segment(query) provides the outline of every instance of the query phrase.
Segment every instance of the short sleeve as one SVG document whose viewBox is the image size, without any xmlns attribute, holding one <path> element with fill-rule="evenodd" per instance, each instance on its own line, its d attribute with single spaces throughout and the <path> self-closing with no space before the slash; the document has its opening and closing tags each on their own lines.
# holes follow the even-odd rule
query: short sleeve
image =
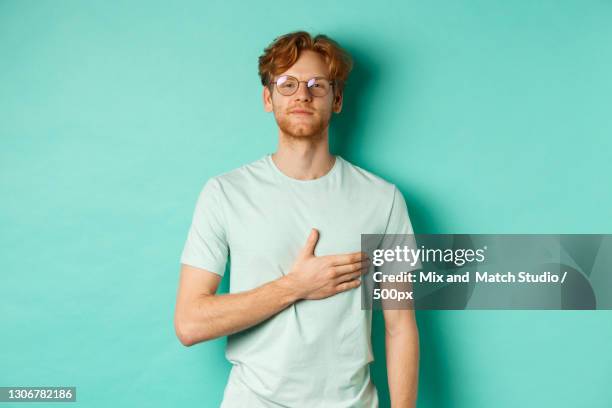
<svg viewBox="0 0 612 408">
<path fill-rule="evenodd" d="M 393 187 L 393 196 L 391 208 L 385 232 L 387 234 L 414 234 L 409 216 L 406 203 L 403 195 L 395 185 Z"/>
<path fill-rule="evenodd" d="M 223 214 L 221 188 L 218 180 L 211 178 L 205 184 L 198 197 L 187 238 L 180 259 L 181 263 L 204 269 L 222 276 L 224 275 L 228 254 L 228 247 L 225 220 Z"/>
<path fill-rule="evenodd" d="M 406 203 L 403 195 L 395 185 L 393 185 L 393 197 L 384 237 L 380 246 L 385 249 L 393 249 L 397 246 L 406 247 L 415 251 L 417 250 L 417 244 L 414 235 L 412 224 L 410 220 Z M 395 268 L 389 268 L 393 270 L 396 268 L 401 268 L 403 272 L 422 268 L 422 264 L 418 256 L 414 265 L 402 263 L 396 263 Z"/>
</svg>

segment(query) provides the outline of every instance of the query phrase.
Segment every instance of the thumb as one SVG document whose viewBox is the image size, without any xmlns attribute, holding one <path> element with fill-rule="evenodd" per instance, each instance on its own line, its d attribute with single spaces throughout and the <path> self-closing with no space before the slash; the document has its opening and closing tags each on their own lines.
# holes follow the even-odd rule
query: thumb
<svg viewBox="0 0 612 408">
<path fill-rule="evenodd" d="M 308 237 L 306 243 L 301 252 L 302 257 L 303 256 L 314 256 L 314 250 L 316 245 L 318 241 L 319 235 L 318 230 L 314 228 L 312 228 Z"/>
</svg>

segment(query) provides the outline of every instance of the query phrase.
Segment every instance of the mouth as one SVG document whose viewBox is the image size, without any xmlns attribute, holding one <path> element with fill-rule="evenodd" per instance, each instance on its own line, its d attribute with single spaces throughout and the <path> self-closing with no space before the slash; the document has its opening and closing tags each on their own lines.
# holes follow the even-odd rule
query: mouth
<svg viewBox="0 0 612 408">
<path fill-rule="evenodd" d="M 298 109 L 294 109 L 296 110 L 292 110 L 288 113 L 292 114 L 299 115 L 313 115 L 313 112 L 308 110 Z"/>
</svg>

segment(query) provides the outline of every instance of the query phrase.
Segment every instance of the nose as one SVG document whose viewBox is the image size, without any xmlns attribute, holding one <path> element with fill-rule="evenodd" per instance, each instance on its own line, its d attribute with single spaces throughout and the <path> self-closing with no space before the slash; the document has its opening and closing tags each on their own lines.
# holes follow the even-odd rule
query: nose
<svg viewBox="0 0 612 408">
<path fill-rule="evenodd" d="M 294 98 L 298 101 L 309 101 L 312 99 L 312 95 L 311 95 L 306 82 L 299 82 L 298 84 L 298 88 L 295 94 L 294 93 Z"/>
</svg>

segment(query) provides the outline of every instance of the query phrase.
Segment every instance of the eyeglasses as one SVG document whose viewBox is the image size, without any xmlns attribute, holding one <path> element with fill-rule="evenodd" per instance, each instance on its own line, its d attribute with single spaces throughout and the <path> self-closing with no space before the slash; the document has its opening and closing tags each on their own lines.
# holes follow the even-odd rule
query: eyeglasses
<svg viewBox="0 0 612 408">
<path fill-rule="evenodd" d="M 290 96 L 296 93 L 301 82 L 306 83 L 307 88 L 312 96 L 319 97 L 326 96 L 335 82 L 322 77 L 316 77 L 312 78 L 307 81 L 300 81 L 295 77 L 288 75 L 282 75 L 275 81 L 271 82 L 272 84 L 276 84 L 276 88 L 281 95 Z"/>
</svg>

